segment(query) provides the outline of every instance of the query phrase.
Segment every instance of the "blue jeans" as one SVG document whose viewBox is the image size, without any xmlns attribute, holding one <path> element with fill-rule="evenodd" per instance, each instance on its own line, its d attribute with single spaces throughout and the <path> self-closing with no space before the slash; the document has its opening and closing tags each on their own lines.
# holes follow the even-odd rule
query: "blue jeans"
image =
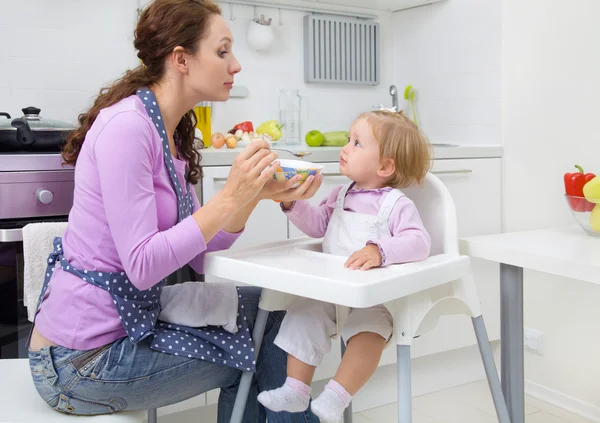
<svg viewBox="0 0 600 423">
<path fill-rule="evenodd" d="M 36 389 L 44 400 L 55 409 L 64 413 L 85 415 L 104 414 L 125 410 L 142 410 L 161 407 L 179 402 L 217 388 L 221 389 L 218 406 L 218 423 L 229 423 L 240 379 L 242 373 L 235 369 L 210 362 L 162 353 L 150 349 L 148 339 L 132 344 L 127 337 L 103 347 L 89 351 L 72 350 L 64 347 L 47 347 L 29 354 L 31 372 Z M 250 423 L 265 422 L 268 417 L 269 423 L 315 423 L 320 421 L 309 410 L 302 413 L 275 413 L 261 406 L 256 398 L 259 391 L 274 389 L 282 385 L 286 377 L 286 353 L 273 344 L 285 313 L 270 313 L 257 364 L 257 369 L 246 407 L 243 422 Z M 240 301 L 244 303 L 248 322 L 255 322 L 261 289 L 251 288 L 242 288 Z"/>
</svg>

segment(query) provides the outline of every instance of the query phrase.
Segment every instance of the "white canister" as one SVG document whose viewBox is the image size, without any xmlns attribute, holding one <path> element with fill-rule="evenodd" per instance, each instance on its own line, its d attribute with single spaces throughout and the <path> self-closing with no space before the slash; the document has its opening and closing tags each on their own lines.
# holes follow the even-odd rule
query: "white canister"
<svg viewBox="0 0 600 423">
<path fill-rule="evenodd" d="M 247 41 L 249 46 L 254 50 L 259 51 L 268 50 L 271 46 L 275 38 L 274 32 L 272 26 L 268 24 L 264 25 L 255 21 L 250 21 L 250 23 L 247 32 Z"/>
</svg>

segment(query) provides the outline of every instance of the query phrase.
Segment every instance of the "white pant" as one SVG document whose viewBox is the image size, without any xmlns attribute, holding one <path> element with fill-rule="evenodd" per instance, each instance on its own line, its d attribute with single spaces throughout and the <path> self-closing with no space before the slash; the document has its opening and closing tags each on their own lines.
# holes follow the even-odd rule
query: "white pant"
<svg viewBox="0 0 600 423">
<path fill-rule="evenodd" d="M 290 306 L 275 340 L 275 344 L 285 351 L 299 360 L 313 366 L 319 366 L 324 356 L 331 350 L 331 337 L 336 335 L 336 314 L 335 305 L 305 298 L 296 298 Z M 384 304 L 363 309 L 357 308 L 351 310 L 342 330 L 342 339 L 346 342 L 355 335 L 364 332 L 371 332 L 381 335 L 384 339 L 389 340 L 392 334 L 393 326 L 393 318 Z"/>
</svg>

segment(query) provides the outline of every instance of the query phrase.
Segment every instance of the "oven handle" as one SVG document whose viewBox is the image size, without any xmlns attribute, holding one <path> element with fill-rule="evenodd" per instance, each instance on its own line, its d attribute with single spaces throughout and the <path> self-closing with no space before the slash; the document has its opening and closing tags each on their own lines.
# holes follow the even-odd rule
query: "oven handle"
<svg viewBox="0 0 600 423">
<path fill-rule="evenodd" d="M 16 242 L 20 242 L 23 241 L 23 237 L 22 230 L 21 228 L 17 228 L 15 229 L 0 229 L 0 243 Z"/>
</svg>

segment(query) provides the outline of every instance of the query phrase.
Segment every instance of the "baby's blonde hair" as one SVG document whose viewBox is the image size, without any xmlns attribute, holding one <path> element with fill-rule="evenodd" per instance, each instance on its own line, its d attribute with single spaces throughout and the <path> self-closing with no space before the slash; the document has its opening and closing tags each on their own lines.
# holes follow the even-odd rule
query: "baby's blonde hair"
<svg viewBox="0 0 600 423">
<path fill-rule="evenodd" d="M 388 158 L 393 159 L 395 164 L 395 172 L 388 182 L 390 186 L 400 189 L 422 183 L 431 166 L 430 162 L 431 156 L 430 144 L 427 138 L 411 120 L 401 112 L 394 112 L 383 110 L 363 112 L 357 119 L 366 119 L 371 126 L 375 137 L 380 146 L 380 156 L 382 160 Z"/>
</svg>

